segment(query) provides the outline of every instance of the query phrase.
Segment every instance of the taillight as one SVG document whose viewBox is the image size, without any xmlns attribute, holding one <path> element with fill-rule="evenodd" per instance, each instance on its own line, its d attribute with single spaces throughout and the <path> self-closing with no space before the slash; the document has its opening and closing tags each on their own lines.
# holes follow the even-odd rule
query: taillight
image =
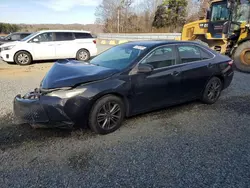
<svg viewBox="0 0 250 188">
<path fill-rule="evenodd" d="M 96 40 L 93 40 L 93 43 L 96 44 Z"/>
<path fill-rule="evenodd" d="M 228 62 L 228 65 L 233 66 L 233 62 L 234 64 L 233 60 L 232 60 Z"/>
</svg>

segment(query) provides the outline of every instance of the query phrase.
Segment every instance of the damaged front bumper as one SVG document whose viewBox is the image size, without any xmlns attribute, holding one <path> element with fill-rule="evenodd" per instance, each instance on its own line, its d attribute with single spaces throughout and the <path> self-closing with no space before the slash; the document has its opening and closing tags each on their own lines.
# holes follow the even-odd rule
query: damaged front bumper
<svg viewBox="0 0 250 188">
<path fill-rule="evenodd" d="M 65 100 L 58 97 L 52 97 L 39 94 L 41 93 L 35 92 L 31 92 L 23 96 L 19 95 L 17 95 L 14 99 L 14 113 L 19 123 L 27 123 L 36 128 L 72 128 L 74 124 L 72 120 L 68 117 L 64 111 Z"/>
</svg>

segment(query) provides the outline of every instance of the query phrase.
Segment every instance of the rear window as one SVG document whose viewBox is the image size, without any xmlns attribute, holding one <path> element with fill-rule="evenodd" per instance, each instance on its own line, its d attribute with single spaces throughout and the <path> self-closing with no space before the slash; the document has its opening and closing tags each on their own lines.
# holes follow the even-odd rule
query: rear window
<svg viewBox="0 0 250 188">
<path fill-rule="evenodd" d="M 89 33 L 74 33 L 76 39 L 82 39 L 89 38 L 93 38 L 93 36 Z"/>
<path fill-rule="evenodd" d="M 210 53 L 200 48 L 201 56 L 201 58 L 202 60 L 209 59 L 213 58 L 214 56 Z"/>
<path fill-rule="evenodd" d="M 58 41 L 64 41 L 73 40 L 73 36 L 72 33 L 66 32 L 57 32 L 59 33 L 55 33 L 55 40 Z"/>
</svg>

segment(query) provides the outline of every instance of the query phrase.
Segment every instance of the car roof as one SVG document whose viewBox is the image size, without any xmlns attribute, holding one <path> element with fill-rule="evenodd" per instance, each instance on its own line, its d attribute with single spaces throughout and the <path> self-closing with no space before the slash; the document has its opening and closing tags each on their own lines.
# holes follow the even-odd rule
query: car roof
<svg viewBox="0 0 250 188">
<path fill-rule="evenodd" d="M 9 33 L 12 34 L 31 34 L 33 32 L 12 32 L 14 33 Z"/>
<path fill-rule="evenodd" d="M 196 42 L 189 41 L 185 41 L 169 40 L 145 40 L 141 41 L 137 41 L 129 42 L 126 44 L 142 45 L 150 47 L 158 46 L 162 45 L 171 44 L 199 44 Z"/>
<path fill-rule="evenodd" d="M 51 32 L 72 32 L 85 33 L 90 33 L 90 31 L 80 30 L 42 30 L 37 32 L 40 32 L 38 33 Z"/>
</svg>

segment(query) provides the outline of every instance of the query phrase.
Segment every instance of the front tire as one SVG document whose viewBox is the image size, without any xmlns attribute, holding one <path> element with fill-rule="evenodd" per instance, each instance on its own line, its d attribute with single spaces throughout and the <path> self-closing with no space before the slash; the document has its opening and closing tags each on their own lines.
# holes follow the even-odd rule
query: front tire
<svg viewBox="0 0 250 188">
<path fill-rule="evenodd" d="M 221 94 L 222 88 L 222 82 L 218 77 L 214 77 L 210 79 L 207 84 L 203 93 L 201 101 L 207 104 L 213 104 L 217 101 Z"/>
<path fill-rule="evenodd" d="M 233 55 L 233 59 L 237 69 L 243 72 L 250 72 L 250 41 L 247 41 L 239 45 L 235 51 L 235 53 Z"/>
<path fill-rule="evenodd" d="M 76 59 L 80 61 L 88 61 L 90 59 L 90 55 L 89 51 L 88 51 L 84 49 L 80 49 L 77 53 L 76 55 Z"/>
<path fill-rule="evenodd" d="M 91 130 L 98 134 L 102 134 L 103 135 L 111 133 L 117 130 L 121 125 L 125 115 L 125 106 L 121 98 L 118 97 L 113 95 L 107 95 L 103 97 L 96 101 L 91 110 L 89 116 L 89 126 Z"/>
<path fill-rule="evenodd" d="M 32 61 L 32 57 L 31 56 L 28 52 L 24 51 L 20 51 L 15 54 L 14 59 L 15 63 L 22 66 L 29 65 L 30 65 Z"/>
</svg>

